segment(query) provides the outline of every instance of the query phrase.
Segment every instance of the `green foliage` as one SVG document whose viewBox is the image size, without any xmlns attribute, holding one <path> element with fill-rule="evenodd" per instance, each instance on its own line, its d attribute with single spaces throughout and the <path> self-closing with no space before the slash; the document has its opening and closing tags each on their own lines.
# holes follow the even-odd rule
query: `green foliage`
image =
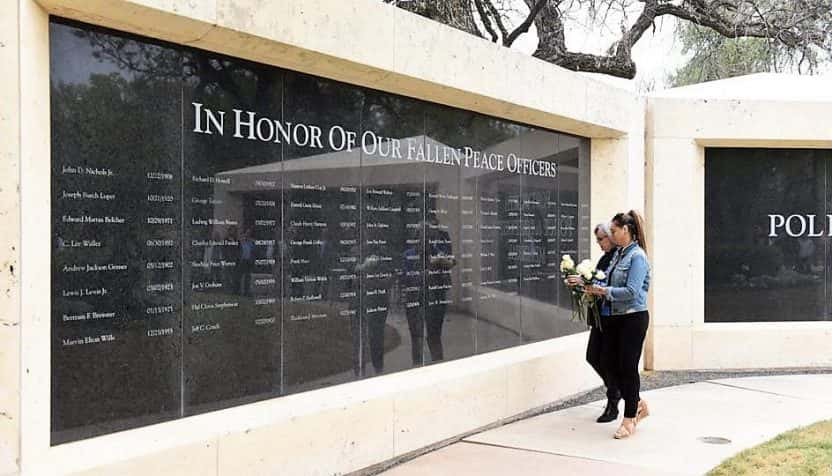
<svg viewBox="0 0 832 476">
<path fill-rule="evenodd" d="M 688 22 L 683 22 L 678 29 L 678 37 L 682 44 L 683 53 L 691 56 L 688 62 L 669 78 L 669 85 L 676 87 L 756 73 L 778 71 L 785 61 L 784 52 L 772 44 L 771 40 L 758 38 L 728 38 L 711 29 Z"/>
</svg>

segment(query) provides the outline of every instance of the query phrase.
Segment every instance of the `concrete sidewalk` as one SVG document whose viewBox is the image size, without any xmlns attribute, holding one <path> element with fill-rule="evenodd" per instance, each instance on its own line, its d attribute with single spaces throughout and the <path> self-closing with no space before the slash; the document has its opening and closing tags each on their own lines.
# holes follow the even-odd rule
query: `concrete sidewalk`
<svg viewBox="0 0 832 476">
<path fill-rule="evenodd" d="M 472 476 L 507 475 L 595 475 L 599 474 L 632 475 L 701 475 L 737 452 L 764 442 L 789 429 L 832 418 L 832 374 L 814 374 L 737 378 L 707 381 L 643 392 L 641 397 L 649 402 L 651 415 L 640 424 L 635 435 L 623 441 L 611 438 L 619 423 L 597 424 L 594 420 L 602 411 L 605 402 L 596 402 L 534 417 L 471 436 L 460 442 L 425 455 L 384 472 L 385 476 L 435 475 Z M 706 437 L 727 439 L 720 444 L 705 442 Z"/>
</svg>

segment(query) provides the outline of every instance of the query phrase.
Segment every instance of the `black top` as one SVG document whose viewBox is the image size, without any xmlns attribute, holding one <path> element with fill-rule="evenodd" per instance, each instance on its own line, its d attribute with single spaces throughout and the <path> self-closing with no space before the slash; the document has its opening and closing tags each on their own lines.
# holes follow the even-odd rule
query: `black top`
<svg viewBox="0 0 832 476">
<path fill-rule="evenodd" d="M 616 248 L 614 248 L 604 254 L 599 260 L 596 266 L 596 270 L 600 270 L 607 274 L 608 269 L 611 263 Z M 593 319 L 588 318 L 587 320 L 589 325 L 594 327 Z M 600 304 L 601 300 L 597 300 L 595 305 L 597 306 Z"/>
<path fill-rule="evenodd" d="M 596 266 L 596 270 L 601 270 L 606 274 L 613 257 L 616 248 L 614 248 L 604 254 L 599 260 Z"/>
</svg>

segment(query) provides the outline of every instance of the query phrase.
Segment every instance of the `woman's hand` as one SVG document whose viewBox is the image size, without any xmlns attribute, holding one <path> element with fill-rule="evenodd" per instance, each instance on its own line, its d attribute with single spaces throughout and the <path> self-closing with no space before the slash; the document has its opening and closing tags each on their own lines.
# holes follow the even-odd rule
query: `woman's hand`
<svg viewBox="0 0 832 476">
<path fill-rule="evenodd" d="M 599 296 L 603 296 L 606 295 L 606 288 L 594 285 L 591 285 L 584 288 L 584 292 L 588 294 Z"/>
<path fill-rule="evenodd" d="M 579 285 L 583 284 L 583 280 L 580 276 L 576 275 L 568 275 L 565 280 L 565 284 L 570 287 L 575 287 Z"/>
</svg>

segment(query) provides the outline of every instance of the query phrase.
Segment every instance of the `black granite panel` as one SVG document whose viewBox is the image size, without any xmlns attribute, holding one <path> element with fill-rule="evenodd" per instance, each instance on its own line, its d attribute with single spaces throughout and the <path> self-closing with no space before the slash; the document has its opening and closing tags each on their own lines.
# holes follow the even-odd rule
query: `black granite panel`
<svg viewBox="0 0 832 476">
<path fill-rule="evenodd" d="M 286 122 L 309 130 L 309 135 L 298 133 L 298 139 L 285 146 L 285 172 L 283 188 L 285 214 L 284 235 L 286 240 L 284 278 L 286 301 L 284 311 L 284 363 L 285 388 L 288 393 L 344 382 L 356 378 L 361 362 L 361 294 L 359 266 L 361 262 L 360 229 L 361 224 L 360 153 L 357 142 L 364 91 L 353 86 L 295 73 L 286 75 L 284 110 Z"/>
<path fill-rule="evenodd" d="M 177 50 L 104 32 L 53 22 L 50 29 L 51 46 L 52 218 L 52 362 L 51 423 L 53 444 L 161 421 L 180 415 L 181 300 L 181 209 L 179 156 L 181 135 L 179 125 L 181 105 Z"/>
<path fill-rule="evenodd" d="M 427 296 L 425 290 L 427 256 L 425 252 L 425 206 L 424 169 L 420 163 L 410 159 L 425 147 L 423 102 L 368 91 L 363 105 L 360 143 L 362 158 L 362 260 L 361 269 L 363 309 L 362 320 L 363 343 L 361 375 L 371 375 L 401 370 L 421 365 L 436 353 L 434 334 L 426 333 Z M 426 335 L 432 339 L 426 352 Z"/>
<path fill-rule="evenodd" d="M 561 135 L 559 139 L 559 147 L 556 159 L 558 166 L 558 181 L 559 185 L 558 192 L 558 242 L 561 256 L 567 254 L 571 256 L 575 263 L 579 263 L 583 259 L 583 254 L 579 253 L 579 188 L 580 184 L 579 169 L 579 142 L 575 139 Z M 559 307 L 571 311 L 571 296 L 562 283 L 558 295 Z"/>
<path fill-rule="evenodd" d="M 561 311 L 558 305 L 558 292 L 561 286 L 559 271 L 560 255 L 557 241 L 558 233 L 557 217 L 558 209 L 558 184 L 557 169 L 543 169 L 543 174 L 535 175 L 530 174 L 522 176 L 522 186 L 521 297 L 522 334 L 524 341 L 542 340 L 558 335 Z M 522 152 L 524 157 L 555 164 L 558 141 L 558 134 L 529 128 L 522 136 Z"/>
<path fill-rule="evenodd" d="M 832 155 L 827 150 L 775 149 L 708 149 L 705 160 L 706 199 L 705 222 L 705 322 L 758 322 L 827 320 L 828 293 L 826 281 L 828 264 L 830 196 L 827 177 Z"/>
<path fill-rule="evenodd" d="M 521 265 L 519 256 L 520 250 L 521 218 L 520 214 L 521 174 L 511 170 L 514 159 L 521 156 L 521 135 L 526 128 L 478 114 L 446 108 L 438 109 L 428 116 L 428 136 L 461 151 L 463 163 L 457 179 L 437 165 L 429 165 L 427 185 L 440 184 L 457 197 L 452 210 L 458 221 L 450 228 L 458 262 L 454 275 L 454 314 L 469 319 L 476 316 L 473 332 L 476 344 L 476 352 L 484 352 L 519 344 L 521 331 L 519 286 Z M 464 331 L 453 333 L 462 350 Z"/>
<path fill-rule="evenodd" d="M 185 413 L 190 414 L 277 395 L 281 385 L 281 263 L 280 259 L 282 150 L 275 121 L 282 122 L 283 73 L 277 69 L 203 52 L 192 51 L 184 54 L 183 169 L 184 314 L 184 377 Z"/>
</svg>

